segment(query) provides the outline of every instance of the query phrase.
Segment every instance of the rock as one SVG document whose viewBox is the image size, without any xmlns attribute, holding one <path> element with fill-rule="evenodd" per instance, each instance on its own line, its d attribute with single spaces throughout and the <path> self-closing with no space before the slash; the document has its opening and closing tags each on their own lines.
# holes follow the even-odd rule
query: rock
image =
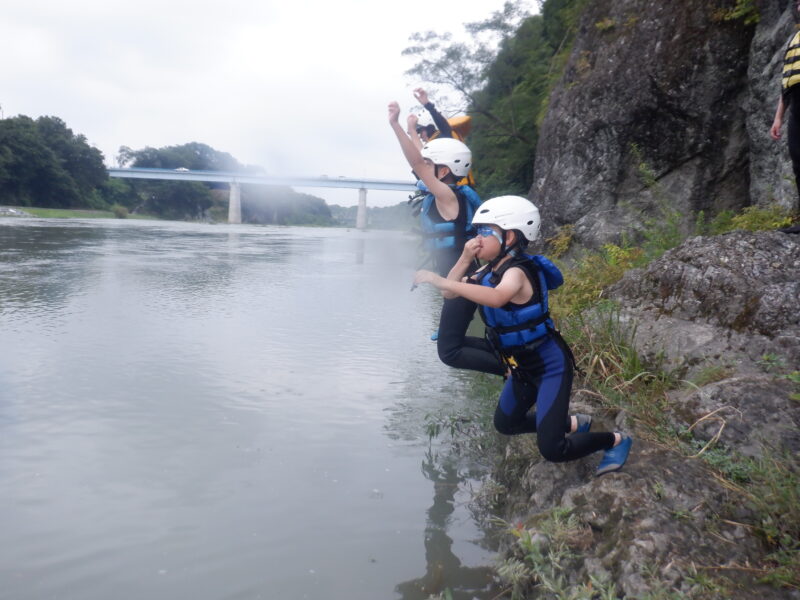
<svg viewBox="0 0 800 600">
<path fill-rule="evenodd" d="M 706 442 L 716 439 L 715 444 L 731 452 L 737 452 L 750 457 L 761 458 L 765 448 L 772 452 L 788 451 L 793 455 L 800 455 L 800 403 L 789 398 L 794 388 L 788 381 L 765 375 L 744 375 L 730 378 L 704 386 L 691 392 L 674 393 L 670 395 L 678 426 L 691 427 L 695 437 Z"/>
<path fill-rule="evenodd" d="M 564 570 L 570 581 L 587 582 L 590 575 L 613 581 L 625 597 L 644 598 L 658 590 L 680 590 L 687 595 L 691 584 L 685 576 L 694 569 L 746 566 L 757 562 L 763 551 L 760 541 L 737 523 L 729 507 L 744 504 L 744 499 L 715 479 L 701 459 L 684 458 L 639 438 L 630 459 L 622 471 L 596 478 L 590 473 L 598 457 L 590 457 L 561 467 L 544 463 L 526 435 L 509 442 L 515 465 L 522 457 L 531 463 L 524 476 L 514 481 L 515 485 L 531 493 L 524 502 L 515 503 L 514 498 L 524 496 L 522 489 L 510 498 L 509 510 L 515 521 L 533 529 L 532 538 L 542 541 L 539 525 L 543 516 L 554 508 L 569 509 L 577 522 L 589 527 L 583 535 L 589 542 L 574 539 L 569 564 Z M 748 600 L 757 596 L 766 599 L 791 597 L 782 590 L 756 584 L 745 570 L 738 574 L 734 567 L 725 572 L 735 580 L 740 576 L 748 584 L 725 598 Z M 546 494 L 535 493 L 546 488 Z"/>
<path fill-rule="evenodd" d="M 620 319 L 635 329 L 634 340 L 638 350 L 651 361 L 662 355 L 668 368 L 679 370 L 683 376 L 692 376 L 714 364 L 733 367 L 739 370 L 761 372 L 765 355 L 786 366 L 800 365 L 800 313 L 797 300 L 800 296 L 800 240 L 795 236 L 774 232 L 735 232 L 721 236 L 693 238 L 654 261 L 645 269 L 628 272 L 621 281 L 607 290 L 608 296 L 620 302 Z"/>
<path fill-rule="evenodd" d="M 727 20 L 720 18 L 718 5 L 701 0 L 684 0 L 676 6 L 654 0 L 597 0 L 586 5 L 564 75 L 550 97 L 548 111 L 541 125 L 530 197 L 542 211 L 543 235 L 548 238 L 559 225 L 574 224 L 575 239 L 585 246 L 597 248 L 604 242 L 614 241 L 649 217 L 657 217 L 660 203 L 687 215 L 700 210 L 708 212 L 740 208 L 749 204 L 749 140 L 742 106 L 748 98 L 748 58 L 756 27 L 745 25 L 741 19 Z M 774 107 L 761 120 L 772 118 Z"/>
<path fill-rule="evenodd" d="M 30 217 L 34 216 L 25 211 L 19 209 L 8 207 L 4 207 L 0 206 L 0 217 Z"/>
</svg>

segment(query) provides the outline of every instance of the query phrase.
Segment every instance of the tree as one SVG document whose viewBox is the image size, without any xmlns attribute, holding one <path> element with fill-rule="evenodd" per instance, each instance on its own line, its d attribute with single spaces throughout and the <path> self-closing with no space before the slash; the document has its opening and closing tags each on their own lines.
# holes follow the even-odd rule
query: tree
<svg viewBox="0 0 800 600">
<path fill-rule="evenodd" d="M 506 2 L 502 10 L 494 13 L 485 21 L 466 24 L 465 29 L 474 39 L 474 43 L 453 42 L 450 34 L 425 33 L 412 35 L 410 39 L 417 43 L 403 51 L 404 55 L 417 57 L 418 63 L 406 73 L 456 93 L 456 105 L 473 116 L 473 126 L 468 143 L 473 152 L 475 173 L 480 193 L 484 196 L 507 194 L 526 194 L 531 187 L 539 123 L 546 107 L 549 94 L 561 71 L 561 59 L 567 55 L 578 17 L 586 0 L 541 0 L 538 4 L 540 14 L 530 16 L 521 3 Z"/>
<path fill-rule="evenodd" d="M 0 120 L 0 201 L 28 206 L 65 207 L 84 207 L 97 187 L 105 181 L 106 175 L 100 151 L 90 147 L 83 136 L 75 136 L 60 120 L 53 117 L 42 117 L 35 121 L 25 116 Z"/>
<path fill-rule="evenodd" d="M 227 184 L 212 183 L 152 181 L 141 180 L 136 182 L 135 189 L 139 196 L 142 209 L 147 212 L 173 219 L 194 219 L 214 217 L 218 218 L 227 213 Z M 323 199 L 295 192 L 290 187 L 246 185 L 242 187 L 242 215 L 245 222 L 257 223 L 330 225 L 332 221 L 330 212 Z M 203 170 L 257 173 L 264 172 L 260 167 L 243 165 L 230 154 L 218 151 L 206 144 L 192 142 L 187 144 L 157 148 L 149 147 L 139 150 L 133 150 L 125 146 L 120 147 L 117 157 L 118 164 L 142 168 L 151 168 Z M 131 202 L 117 202 L 131 207 Z"/>
</svg>

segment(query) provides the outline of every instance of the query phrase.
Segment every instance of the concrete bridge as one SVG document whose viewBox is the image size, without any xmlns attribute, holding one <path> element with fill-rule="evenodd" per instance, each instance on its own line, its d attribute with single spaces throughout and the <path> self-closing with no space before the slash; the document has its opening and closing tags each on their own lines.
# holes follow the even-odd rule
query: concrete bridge
<svg viewBox="0 0 800 600">
<path fill-rule="evenodd" d="M 206 171 L 179 169 L 132 168 L 108 168 L 108 176 L 122 178 L 171 180 L 178 181 L 218 182 L 229 184 L 230 189 L 228 219 L 228 223 L 241 223 L 241 184 L 251 184 L 299 187 L 323 187 L 359 189 L 359 198 L 356 223 L 357 228 L 364 229 L 366 225 L 366 193 L 368 189 L 400 191 L 412 191 L 417 190 L 413 182 L 342 177 L 331 177 L 271 176 L 232 172 Z"/>
</svg>

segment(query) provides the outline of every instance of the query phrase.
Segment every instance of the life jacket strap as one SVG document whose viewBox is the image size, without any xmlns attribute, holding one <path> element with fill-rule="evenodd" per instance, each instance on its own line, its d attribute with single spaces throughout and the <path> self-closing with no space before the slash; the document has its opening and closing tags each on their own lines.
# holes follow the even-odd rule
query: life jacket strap
<svg viewBox="0 0 800 600">
<path fill-rule="evenodd" d="M 515 325 L 503 326 L 495 326 L 491 328 L 499 335 L 521 331 L 535 328 L 549 320 L 550 317 L 549 310 L 535 319 L 532 319 Z"/>
</svg>

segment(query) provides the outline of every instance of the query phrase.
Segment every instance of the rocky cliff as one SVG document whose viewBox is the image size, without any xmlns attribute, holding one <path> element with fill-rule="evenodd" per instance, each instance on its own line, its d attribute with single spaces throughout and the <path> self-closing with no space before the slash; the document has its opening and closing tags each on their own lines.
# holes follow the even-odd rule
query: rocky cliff
<svg viewBox="0 0 800 600">
<path fill-rule="evenodd" d="M 785 143 L 775 143 L 768 135 L 778 97 L 780 64 L 784 46 L 793 28 L 786 0 L 763 3 L 759 25 L 746 25 L 742 19 L 724 19 L 725 11 L 733 6 L 733 1 L 681 0 L 669 3 L 649 0 L 598 0 L 587 3 L 563 78 L 551 95 L 549 108 L 540 129 L 531 199 L 542 209 L 545 237 L 562 224 L 575 224 L 575 239 L 584 246 L 595 247 L 634 232 L 644 221 L 658 215 L 660 202 L 678 210 L 689 220 L 698 210 L 710 215 L 724 209 L 739 209 L 752 203 L 778 202 L 790 207 L 796 199 Z"/>
</svg>

